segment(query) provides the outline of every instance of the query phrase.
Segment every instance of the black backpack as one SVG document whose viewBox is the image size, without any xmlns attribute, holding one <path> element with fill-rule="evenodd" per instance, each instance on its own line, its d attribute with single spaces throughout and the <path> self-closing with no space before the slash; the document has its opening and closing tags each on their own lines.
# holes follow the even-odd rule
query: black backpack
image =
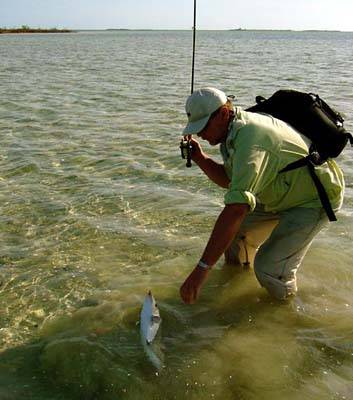
<svg viewBox="0 0 353 400">
<path fill-rule="evenodd" d="M 295 169 L 303 166 L 307 166 L 317 189 L 321 201 L 330 221 L 337 221 L 325 190 L 315 172 L 315 166 L 321 165 L 330 158 L 335 158 L 341 153 L 349 140 L 353 147 L 353 136 L 343 128 L 344 119 L 341 114 L 332 109 L 328 104 L 317 95 L 310 93 L 305 93 L 293 90 L 279 90 L 267 99 L 261 96 L 256 97 L 257 104 L 245 110 L 247 111 L 270 114 L 276 118 L 280 119 L 287 123 L 310 139 L 312 143 L 310 148 L 309 155 L 290 164 L 279 172 L 283 172 Z"/>
</svg>

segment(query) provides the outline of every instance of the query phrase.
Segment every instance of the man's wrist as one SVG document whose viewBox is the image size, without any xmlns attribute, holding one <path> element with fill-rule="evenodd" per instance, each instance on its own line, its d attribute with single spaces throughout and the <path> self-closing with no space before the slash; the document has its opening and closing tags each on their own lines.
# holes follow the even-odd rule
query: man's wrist
<svg viewBox="0 0 353 400">
<path fill-rule="evenodd" d="M 202 260 L 200 260 L 197 265 L 199 267 L 203 269 L 204 270 L 209 270 L 213 267 L 209 265 Z"/>
</svg>

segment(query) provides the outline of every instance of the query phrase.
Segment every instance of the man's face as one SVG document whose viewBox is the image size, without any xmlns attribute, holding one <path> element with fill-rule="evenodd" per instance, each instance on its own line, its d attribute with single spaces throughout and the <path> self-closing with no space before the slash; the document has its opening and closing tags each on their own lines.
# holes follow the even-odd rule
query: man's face
<svg viewBox="0 0 353 400">
<path fill-rule="evenodd" d="M 214 146 L 222 142 L 225 138 L 227 134 L 229 117 L 229 113 L 227 108 L 221 108 L 214 114 L 210 118 L 208 122 L 203 130 L 196 135 L 204 140 L 208 141 L 210 145 Z"/>
</svg>

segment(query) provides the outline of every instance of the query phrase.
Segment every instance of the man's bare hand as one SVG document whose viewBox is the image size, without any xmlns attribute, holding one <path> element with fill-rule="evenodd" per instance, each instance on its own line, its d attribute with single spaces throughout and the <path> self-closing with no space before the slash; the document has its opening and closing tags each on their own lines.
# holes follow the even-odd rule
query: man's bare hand
<svg viewBox="0 0 353 400">
<path fill-rule="evenodd" d="M 190 304 L 194 303 L 197 299 L 202 286 L 206 280 L 209 272 L 210 271 L 201 267 L 197 266 L 191 273 L 187 278 L 183 284 L 180 289 L 180 294 L 182 299 L 186 304 Z"/>
<path fill-rule="evenodd" d="M 199 159 L 203 156 L 203 152 L 200 144 L 197 140 L 192 137 L 191 136 L 190 142 L 191 140 L 192 148 L 193 148 L 192 153 L 192 160 L 196 162 Z"/>
<path fill-rule="evenodd" d="M 190 135 L 187 135 L 183 137 L 186 141 L 186 139 L 190 140 L 190 142 L 192 146 L 191 159 L 195 162 L 197 163 L 200 159 L 204 158 L 204 154 L 202 150 L 202 148 L 200 144 L 194 137 Z"/>
</svg>

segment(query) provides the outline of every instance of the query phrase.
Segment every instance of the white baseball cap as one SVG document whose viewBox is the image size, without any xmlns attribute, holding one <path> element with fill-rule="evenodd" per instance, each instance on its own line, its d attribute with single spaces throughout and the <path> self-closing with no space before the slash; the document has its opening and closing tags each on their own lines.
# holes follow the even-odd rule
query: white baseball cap
<svg viewBox="0 0 353 400">
<path fill-rule="evenodd" d="M 220 90 L 210 87 L 206 87 L 193 92 L 188 98 L 186 102 L 185 108 L 188 118 L 188 123 L 183 131 L 183 135 L 197 134 L 205 127 L 210 117 L 213 113 L 227 102 L 227 95 Z"/>
</svg>

